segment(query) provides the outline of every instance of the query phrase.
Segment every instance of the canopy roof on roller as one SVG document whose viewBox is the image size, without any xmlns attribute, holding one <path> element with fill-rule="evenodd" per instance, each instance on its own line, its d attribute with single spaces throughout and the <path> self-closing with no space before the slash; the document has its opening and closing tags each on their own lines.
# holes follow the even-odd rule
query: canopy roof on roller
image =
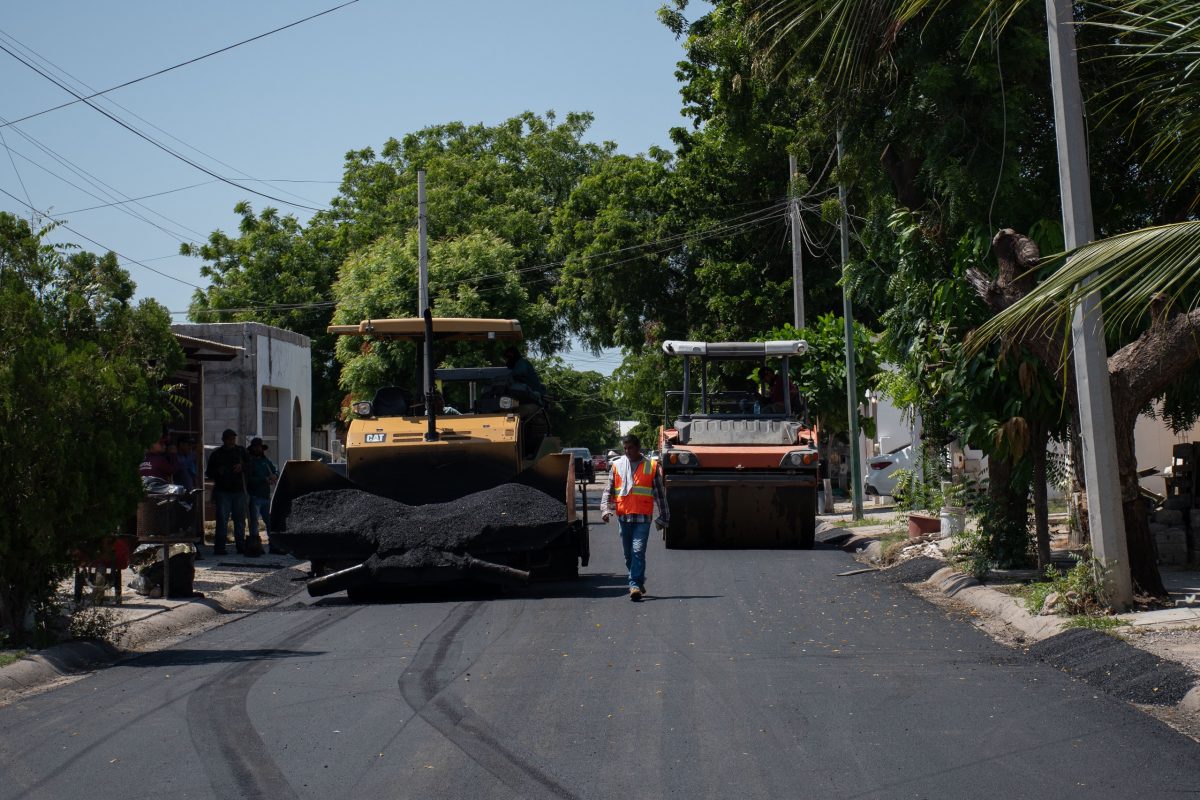
<svg viewBox="0 0 1200 800">
<path fill-rule="evenodd" d="M 662 348 L 667 355 L 713 359 L 756 359 L 802 355 L 807 352 L 808 346 L 806 340 L 777 340 L 761 342 L 712 342 L 667 340 L 663 343 Z"/>
</svg>

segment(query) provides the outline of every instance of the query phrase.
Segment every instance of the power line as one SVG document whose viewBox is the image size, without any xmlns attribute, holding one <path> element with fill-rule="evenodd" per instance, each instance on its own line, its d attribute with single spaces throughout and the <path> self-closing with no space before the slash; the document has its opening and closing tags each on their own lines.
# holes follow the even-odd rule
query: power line
<svg viewBox="0 0 1200 800">
<path fill-rule="evenodd" d="M 30 206 L 33 206 L 31 198 L 27 188 L 13 157 L 13 154 L 7 143 L 6 139 L 3 134 L 2 130 L 0 130 L 0 145 L 3 145 L 7 153 L 15 174 Z"/>
<path fill-rule="evenodd" d="M 70 161 L 39 141 L 18 128 L 12 129 L 55 161 L 69 170 L 110 198 L 125 197 L 127 202 L 131 202 L 126 195 L 89 172 Z M 20 157 L 41 170 L 81 192 L 98 200 L 105 199 L 48 168 L 19 151 L 4 144 L 9 153 Z M 117 205 L 119 210 L 131 217 L 154 227 L 170 237 L 180 242 L 189 242 L 193 240 L 166 228 L 123 205 Z M 169 223 L 194 234 L 200 238 L 204 238 L 203 234 L 140 203 L 136 204 Z"/>
<path fill-rule="evenodd" d="M 193 184 L 186 186 L 153 193 L 126 200 L 116 201 L 104 204 L 61 212 L 64 216 L 117 206 L 152 198 L 180 192 L 201 186 L 208 185 L 218 182 L 213 180 Z"/>
<path fill-rule="evenodd" d="M 0 128 L 15 124 L 82 102 L 104 95 L 108 93 L 172 71 L 255 41 L 341 9 L 359 1 L 349 0 L 347 2 L 266 32 L 176 64 L 91 94 L 44 110 L 33 113 L 12 121 L 0 124 Z"/>
<path fill-rule="evenodd" d="M 250 188 L 219 174 L 175 151 L 113 114 L 103 109 L 36 65 L 22 57 L 4 44 L 0 42 L 0 49 L 36 73 L 86 104 L 93 109 L 135 135 L 175 158 L 210 176 L 231 186 L 275 202 L 316 212 L 323 209 L 285 200 Z"/>
<path fill-rule="evenodd" d="M 142 262 L 124 255 L 114 249 L 110 248 L 78 231 L 61 221 L 60 226 L 104 251 L 111 252 L 119 258 L 166 278 L 199 290 L 204 289 L 200 286 L 149 266 Z M 51 215 L 26 203 L 1 187 L 0 192 L 33 211 L 50 219 L 55 218 Z"/>
<path fill-rule="evenodd" d="M 272 183 L 252 177 L 244 171 L 204 151 L 166 130 L 110 97 L 105 97 L 104 101 L 121 110 L 198 155 L 233 171 L 238 174 L 239 179 L 254 182 Z M 0 30 L 0 37 L 6 40 L 38 62 L 62 76 L 89 91 L 94 91 L 94 88 L 52 61 L 10 35 Z M 308 203 L 317 203 L 308 198 L 291 191 L 275 187 L 284 194 Z M 298 181 L 278 181 L 282 183 L 298 182 Z"/>
<path fill-rule="evenodd" d="M 583 256 L 585 261 L 623 253 L 636 249 L 660 246 L 657 250 L 617 261 L 597 266 L 591 269 L 604 269 L 635 261 L 648 255 L 654 255 L 676 249 L 679 241 L 690 239 L 702 240 L 725 234 L 731 235 L 769 223 L 782 217 L 787 208 L 780 202 L 776 201 L 770 207 L 719 221 L 708 228 L 673 235 L 669 237 L 615 250 Z M 542 270 L 564 267 L 568 261 L 562 260 L 485 276 L 489 278 L 519 274 L 533 270 Z M 281 307 L 275 304 L 231 309 L 218 308 L 206 309 L 213 312 L 246 313 L 261 310 L 270 310 Z M 328 308 L 336 305 L 336 301 L 325 300 L 298 304 L 286 304 L 283 306 L 290 309 L 313 308 Z M 481 278 L 466 278 L 456 281 L 437 284 L 438 289 L 449 288 L 473 282 Z M 548 275 L 523 282 L 525 286 L 552 280 L 557 276 Z M 504 290 L 505 285 L 476 289 L 480 294 L 491 291 Z M 756 215 L 762 215 L 756 219 L 745 219 Z M 185 311 L 176 311 L 172 314 L 190 313 Z"/>
</svg>

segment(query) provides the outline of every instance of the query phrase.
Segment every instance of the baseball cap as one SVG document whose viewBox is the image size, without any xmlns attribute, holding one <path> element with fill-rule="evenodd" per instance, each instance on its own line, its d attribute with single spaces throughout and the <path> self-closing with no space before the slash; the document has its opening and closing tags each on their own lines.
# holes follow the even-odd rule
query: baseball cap
<svg viewBox="0 0 1200 800">
<path fill-rule="evenodd" d="M 224 440 L 231 437 L 236 437 L 237 433 L 231 429 L 225 429 L 221 435 L 221 439 Z"/>
</svg>

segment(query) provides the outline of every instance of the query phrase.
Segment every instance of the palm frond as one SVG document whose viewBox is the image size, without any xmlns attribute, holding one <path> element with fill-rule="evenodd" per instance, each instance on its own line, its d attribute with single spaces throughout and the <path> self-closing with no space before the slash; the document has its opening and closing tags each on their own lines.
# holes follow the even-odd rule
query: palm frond
<svg viewBox="0 0 1200 800">
<path fill-rule="evenodd" d="M 1200 301 L 1200 221 L 1191 221 L 1137 230 L 1087 244 L 1069 253 L 1058 254 L 1042 261 L 1038 269 L 1059 264 L 1058 269 L 1025 297 L 987 322 L 972 334 L 967 350 L 978 353 L 988 342 L 1004 335 L 1018 336 L 1056 324 L 1062 324 L 1087 295 L 1097 291 L 1104 297 L 1105 324 L 1111 329 L 1128 332 L 1144 321 L 1151 302 L 1163 302 L 1190 312 Z"/>
<path fill-rule="evenodd" d="M 1176 192 L 1200 172 L 1200 116 L 1194 112 L 1200 105 L 1200 3 L 1190 0 L 1183 2 L 1164 0 L 1126 0 L 1113 8 L 1106 8 L 1084 23 L 1101 33 L 1106 39 L 1097 57 L 1117 60 L 1126 77 L 1103 90 L 1104 114 L 1123 113 L 1130 115 L 1129 130 L 1144 132 L 1143 156 L 1150 162 L 1162 165 L 1174 173 Z"/>
</svg>

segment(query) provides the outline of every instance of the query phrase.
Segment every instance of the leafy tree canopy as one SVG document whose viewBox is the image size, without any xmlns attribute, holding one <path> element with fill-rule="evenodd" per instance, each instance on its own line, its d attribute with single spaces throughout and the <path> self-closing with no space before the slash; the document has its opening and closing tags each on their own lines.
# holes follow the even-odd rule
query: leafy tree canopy
<svg viewBox="0 0 1200 800">
<path fill-rule="evenodd" d="M 49 245 L 22 220 L 0 212 L 0 450 L 6 454 L 0 464 L 0 596 L 0 631 L 21 639 L 27 609 L 33 609 L 41 619 L 52 601 L 58 580 L 68 573 L 74 550 L 90 550 L 127 520 L 142 492 L 137 467 L 147 444 L 158 437 L 173 405 L 162 386 L 182 362 L 182 354 L 172 334 L 168 311 L 153 300 L 132 304 L 134 285 L 111 252 L 103 255 Z"/>
</svg>

